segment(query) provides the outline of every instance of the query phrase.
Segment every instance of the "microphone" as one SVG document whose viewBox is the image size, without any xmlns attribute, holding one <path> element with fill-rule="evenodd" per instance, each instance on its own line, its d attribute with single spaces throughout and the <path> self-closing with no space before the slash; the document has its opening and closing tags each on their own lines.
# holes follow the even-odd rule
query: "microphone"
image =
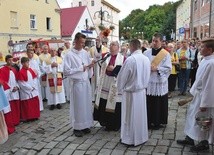
<svg viewBox="0 0 214 155">
<path fill-rule="evenodd" d="M 105 62 L 107 58 L 111 56 L 111 53 L 108 53 L 105 57 L 100 60 L 102 60 L 101 63 L 104 63 Z"/>
</svg>

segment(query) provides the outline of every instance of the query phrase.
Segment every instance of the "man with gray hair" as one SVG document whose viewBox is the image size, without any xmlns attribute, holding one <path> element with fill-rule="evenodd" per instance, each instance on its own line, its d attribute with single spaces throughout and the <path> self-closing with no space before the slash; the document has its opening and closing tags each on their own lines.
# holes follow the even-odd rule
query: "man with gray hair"
<svg viewBox="0 0 214 155">
<path fill-rule="evenodd" d="M 114 41 L 110 43 L 110 53 L 106 54 L 103 59 L 101 67 L 101 71 L 99 80 L 96 93 L 96 97 L 94 109 L 94 119 L 100 121 L 98 122 L 102 125 L 100 126 L 105 126 L 107 131 L 114 130 L 116 131 L 120 129 L 121 121 L 121 94 L 118 94 L 117 89 L 117 76 L 114 69 L 117 69 L 122 66 L 125 59 L 125 57 L 120 53 L 119 52 L 119 43 L 116 41 Z"/>
</svg>

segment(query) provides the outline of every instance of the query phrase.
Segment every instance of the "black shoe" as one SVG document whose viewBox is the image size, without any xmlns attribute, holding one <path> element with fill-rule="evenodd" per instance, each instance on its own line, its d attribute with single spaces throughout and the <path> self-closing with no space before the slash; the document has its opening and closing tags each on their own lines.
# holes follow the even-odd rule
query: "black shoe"
<svg viewBox="0 0 214 155">
<path fill-rule="evenodd" d="M 150 128 L 153 130 L 159 130 L 161 128 L 165 128 L 165 126 L 164 126 L 160 124 L 161 125 L 155 125 Z"/>
<path fill-rule="evenodd" d="M 80 130 L 74 130 L 73 132 L 76 137 L 83 137 L 83 132 Z"/>
<path fill-rule="evenodd" d="M 51 105 L 49 108 L 49 110 L 54 110 L 55 109 L 55 105 Z"/>
<path fill-rule="evenodd" d="M 45 98 L 41 101 L 46 102 L 47 102 L 47 99 Z"/>
<path fill-rule="evenodd" d="M 63 107 L 59 104 L 57 104 L 56 107 L 57 109 L 61 109 Z"/>
<path fill-rule="evenodd" d="M 194 140 L 192 139 L 188 136 L 186 136 L 184 140 L 177 140 L 177 144 L 186 145 L 194 145 Z"/>
<path fill-rule="evenodd" d="M 81 130 L 84 134 L 87 134 L 91 132 L 92 131 L 88 128 Z"/>
<path fill-rule="evenodd" d="M 196 145 L 190 148 L 191 153 L 192 152 L 196 152 L 205 151 L 209 150 L 209 145 L 207 140 L 204 140 L 200 142 Z"/>
</svg>

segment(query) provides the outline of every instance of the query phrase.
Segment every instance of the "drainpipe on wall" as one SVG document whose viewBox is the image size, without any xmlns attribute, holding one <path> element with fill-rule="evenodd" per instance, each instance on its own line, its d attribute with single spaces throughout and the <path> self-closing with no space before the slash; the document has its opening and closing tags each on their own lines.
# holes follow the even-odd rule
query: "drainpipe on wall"
<svg viewBox="0 0 214 155">
<path fill-rule="evenodd" d="M 209 20 L 209 38 L 211 35 L 211 30 L 212 16 L 212 0 L 210 0 L 210 7 Z"/>
</svg>

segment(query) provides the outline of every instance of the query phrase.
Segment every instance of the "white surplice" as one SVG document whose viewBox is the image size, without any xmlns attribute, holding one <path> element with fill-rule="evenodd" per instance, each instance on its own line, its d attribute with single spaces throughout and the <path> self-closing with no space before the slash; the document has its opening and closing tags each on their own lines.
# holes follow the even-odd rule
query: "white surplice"
<svg viewBox="0 0 214 155">
<path fill-rule="evenodd" d="M 48 105 L 52 105 L 61 104 L 66 102 L 65 99 L 65 95 L 63 81 L 62 82 L 62 91 L 57 93 L 58 92 L 54 93 L 51 93 L 49 85 L 49 83 L 47 83 L 46 93 L 48 101 L 47 102 Z M 50 65 L 47 65 L 44 61 L 43 63 L 44 69 L 46 73 L 47 74 L 52 73 L 54 76 L 54 83 L 56 86 L 57 80 L 57 73 L 62 73 L 63 71 L 63 63 L 57 65 L 59 66 L 52 68 L 50 63 Z M 51 63 L 56 62 L 57 64 L 57 56 L 53 57 L 50 57 L 50 61 Z M 48 78 L 48 76 L 46 77 Z M 48 79 L 46 80 L 48 81 Z"/>
<path fill-rule="evenodd" d="M 196 122 L 195 117 L 198 111 L 200 111 L 200 107 L 208 108 L 206 112 L 207 116 L 212 115 L 213 118 L 214 114 L 214 94 L 213 96 L 214 88 L 214 83 L 213 79 L 214 75 L 214 55 L 210 55 L 212 56 L 208 56 L 204 57 L 200 64 L 196 74 L 196 79 L 191 89 L 190 88 L 190 93 L 194 96 L 192 101 L 187 112 L 187 118 L 184 131 L 186 135 L 187 135 L 193 139 L 198 141 L 205 140 L 209 140 L 209 143 L 214 143 L 214 121 L 212 121 L 212 124 L 208 132 L 204 131 L 201 131 L 200 127 L 198 126 Z"/>
<path fill-rule="evenodd" d="M 44 108 L 42 98 L 42 94 L 40 82 L 40 78 L 42 74 L 41 69 L 40 70 L 41 66 L 40 61 L 38 57 L 34 58 L 34 57 L 30 59 L 29 62 L 29 66 L 37 75 L 36 81 L 37 80 L 38 95 L 40 106 L 40 111 L 44 110 Z M 22 68 L 22 65 L 19 67 Z"/>
<path fill-rule="evenodd" d="M 6 98 L 7 96 L 8 101 L 19 100 L 19 91 L 14 92 L 12 91 L 14 87 L 18 87 L 19 89 L 19 86 L 16 80 L 16 78 L 14 73 L 11 69 L 10 71 L 9 76 L 8 86 L 9 84 L 10 88 L 11 89 L 7 89 L 5 92 Z M 4 113 L 9 113 L 7 112 L 11 111 L 11 108 L 7 108 L 9 109 L 4 109 Z"/>
<path fill-rule="evenodd" d="M 71 125 L 72 125 L 74 129 L 81 130 L 87 128 L 89 128 L 93 126 L 92 107 L 92 99 L 91 88 L 89 80 L 89 78 L 91 78 L 93 74 L 93 68 L 89 69 L 87 69 L 84 73 L 83 69 L 83 65 L 89 65 L 91 62 L 90 57 L 88 52 L 84 50 L 78 51 L 72 48 L 71 52 L 67 53 L 64 59 L 64 75 L 69 78 L 70 82 L 70 89 L 71 94 L 70 99 L 70 113 Z"/>
<path fill-rule="evenodd" d="M 122 93 L 122 111 L 121 134 L 121 139 L 123 143 L 130 145 L 138 145 L 143 143 L 147 141 L 148 139 L 147 113 L 146 100 L 146 89 L 148 85 L 150 76 L 150 71 L 151 67 L 150 62 L 148 58 L 142 54 L 141 50 L 136 50 L 131 56 L 127 58 L 118 75 L 118 82 L 117 80 L 118 91 Z"/>
<path fill-rule="evenodd" d="M 149 84 L 147 90 L 147 95 L 158 96 L 162 96 L 168 93 L 168 78 L 171 72 L 172 67 L 171 58 L 170 54 L 168 53 L 162 60 L 158 66 L 157 67 L 158 71 L 156 72 L 151 72 Z M 147 49 L 143 54 L 147 56 L 149 59 L 151 63 L 152 61 L 155 57 L 156 56 L 152 55 L 152 49 Z"/>
<path fill-rule="evenodd" d="M 18 81 L 18 82 L 20 89 L 20 100 L 26 100 L 30 99 L 39 95 L 38 86 L 38 81 L 35 77 L 33 80 L 32 74 L 28 71 L 27 72 L 28 81 Z"/>
</svg>

